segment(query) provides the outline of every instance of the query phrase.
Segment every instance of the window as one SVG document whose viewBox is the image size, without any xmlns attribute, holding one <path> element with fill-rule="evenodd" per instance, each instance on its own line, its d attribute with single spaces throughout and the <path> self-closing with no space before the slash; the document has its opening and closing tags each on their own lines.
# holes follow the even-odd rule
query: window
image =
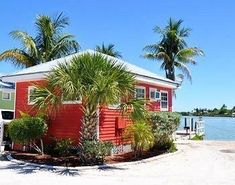
<svg viewBox="0 0 235 185">
<path fill-rule="evenodd" d="M 36 89 L 37 88 L 33 86 L 29 86 L 28 89 L 28 104 L 30 105 L 34 104 L 34 101 L 32 95 L 35 91 Z"/>
<path fill-rule="evenodd" d="M 67 99 L 66 99 L 62 96 L 63 105 L 64 104 L 80 104 L 81 102 L 81 97 L 77 97 L 75 100 Z"/>
<path fill-rule="evenodd" d="M 150 92 L 149 96 L 150 100 L 155 100 L 153 101 L 160 100 L 160 91 L 156 89 L 152 88 L 150 88 Z"/>
<path fill-rule="evenodd" d="M 136 90 L 135 94 L 135 98 L 138 99 L 145 99 L 146 95 L 145 97 L 145 88 L 143 87 L 136 87 L 135 92 Z"/>
<path fill-rule="evenodd" d="M 8 120 L 12 120 L 14 117 L 14 112 L 12 111 L 1 111 L 2 117 L 2 119 Z"/>
<path fill-rule="evenodd" d="M 161 110 L 166 111 L 168 111 L 168 93 L 166 92 L 161 92 Z"/>
<path fill-rule="evenodd" d="M 11 100 L 11 93 L 9 92 L 2 92 L 2 100 Z"/>
</svg>

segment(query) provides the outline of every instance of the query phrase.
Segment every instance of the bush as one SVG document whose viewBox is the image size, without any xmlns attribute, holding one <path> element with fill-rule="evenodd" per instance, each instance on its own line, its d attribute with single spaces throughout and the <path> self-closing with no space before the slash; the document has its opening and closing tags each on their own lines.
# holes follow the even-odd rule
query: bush
<svg viewBox="0 0 235 185">
<path fill-rule="evenodd" d="M 127 126 L 124 132 L 124 139 L 127 139 L 131 141 L 131 144 L 133 149 L 135 153 L 135 157 L 138 157 L 142 155 L 144 150 L 147 150 L 153 146 L 154 142 L 154 137 L 151 126 L 148 124 L 144 122 L 137 122 L 128 126 Z"/>
<path fill-rule="evenodd" d="M 156 148 L 166 149 L 168 150 L 173 144 L 172 135 L 177 129 L 180 123 L 180 118 L 181 118 L 180 114 L 176 113 L 168 112 L 153 112 L 155 113 L 151 113 L 150 118 L 152 125 L 155 142 L 155 144 L 154 144 Z"/>
<path fill-rule="evenodd" d="M 19 143 L 23 145 L 27 144 L 28 145 L 39 153 L 43 154 L 43 145 L 42 138 L 45 134 L 46 133 L 48 128 L 46 123 L 44 119 L 40 117 L 34 117 L 27 116 L 11 121 L 8 128 L 9 131 L 9 135 L 12 140 L 13 141 Z M 38 146 L 37 143 L 40 140 L 41 147 Z"/>
<path fill-rule="evenodd" d="M 203 137 L 205 136 L 196 134 L 191 140 L 197 140 L 198 141 L 203 140 Z"/>
<path fill-rule="evenodd" d="M 103 164 L 104 162 L 104 158 L 109 155 L 110 155 L 111 151 L 113 147 L 113 144 L 110 142 L 104 142 L 93 140 L 91 141 L 84 141 L 81 146 L 80 149 L 79 155 L 82 163 L 85 165 L 90 165 Z"/>
<path fill-rule="evenodd" d="M 57 140 L 56 142 L 55 149 L 56 153 L 57 153 L 62 156 L 66 156 L 69 155 L 70 151 L 72 147 L 73 141 L 70 139 L 60 139 L 62 140 Z"/>
</svg>

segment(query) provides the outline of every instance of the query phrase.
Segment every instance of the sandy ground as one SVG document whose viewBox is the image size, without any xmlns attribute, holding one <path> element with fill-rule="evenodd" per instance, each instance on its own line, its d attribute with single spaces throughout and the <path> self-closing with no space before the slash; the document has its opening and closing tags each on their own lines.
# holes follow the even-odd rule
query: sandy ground
<svg viewBox="0 0 235 185">
<path fill-rule="evenodd" d="M 178 144 L 178 148 L 182 151 L 174 155 L 145 163 L 121 167 L 104 169 L 82 170 L 47 170 L 22 164 L 22 165 L 7 161 L 0 161 L 0 185 L 26 185 L 30 184 L 35 185 L 58 185 L 62 184 L 67 185 L 79 184 L 83 185 L 88 184 L 102 185 L 109 184 L 115 185 L 126 184 L 167 185 L 235 185 L 235 142 L 216 142 L 212 141 L 194 142 L 183 142 Z"/>
</svg>

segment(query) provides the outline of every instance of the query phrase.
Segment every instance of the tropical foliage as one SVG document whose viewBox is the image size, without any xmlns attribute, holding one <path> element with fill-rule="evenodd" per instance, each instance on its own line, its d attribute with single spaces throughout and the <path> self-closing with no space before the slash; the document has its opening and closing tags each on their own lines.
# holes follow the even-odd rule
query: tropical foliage
<svg viewBox="0 0 235 185">
<path fill-rule="evenodd" d="M 186 44 L 185 38 L 188 37 L 191 30 L 188 28 L 182 28 L 183 19 L 176 21 L 170 18 L 167 26 L 162 29 L 158 26 L 154 28 L 154 32 L 160 34 L 161 40 L 157 43 L 147 45 L 144 49 L 146 52 L 144 56 L 148 59 L 158 60 L 162 62 L 161 65 L 161 69 L 165 70 L 166 77 L 171 80 L 175 80 L 176 73 L 175 68 L 181 71 L 191 80 L 191 74 L 187 64 L 191 64 L 195 65 L 196 63 L 194 57 L 198 56 L 203 55 L 203 51 L 196 47 L 188 47 L 187 42 Z"/>
<path fill-rule="evenodd" d="M 14 39 L 19 40 L 23 48 L 15 48 L 7 50 L 0 54 L 0 60 L 10 61 L 17 66 L 28 67 L 32 66 L 59 58 L 77 52 L 79 48 L 78 42 L 74 40 L 74 35 L 68 34 L 62 32 L 65 27 L 69 25 L 69 21 L 67 17 L 66 17 L 61 13 L 57 17 L 53 18 L 46 15 L 41 15 L 37 16 L 35 23 L 36 31 L 37 32 L 36 36 L 32 36 L 28 33 L 23 31 L 14 31 L 10 32 L 10 36 Z"/>
<path fill-rule="evenodd" d="M 142 155 L 144 151 L 150 149 L 154 144 L 154 137 L 151 126 L 145 122 L 138 122 L 140 121 L 136 122 L 127 126 L 124 133 L 124 138 L 131 142 L 132 147 L 135 153 L 135 156 L 138 157 Z"/>
<path fill-rule="evenodd" d="M 103 164 L 104 162 L 104 158 L 112 153 L 111 152 L 113 145 L 111 142 L 105 142 L 93 140 L 94 141 L 84 141 L 83 145 L 81 146 L 79 154 L 81 162 L 85 165 Z"/>
<path fill-rule="evenodd" d="M 24 116 L 24 117 L 17 119 L 13 120 L 9 125 L 8 129 L 10 137 L 13 140 L 11 141 L 17 142 L 24 145 L 28 145 L 32 148 L 35 149 L 38 153 L 42 154 L 44 153 L 42 137 L 46 134 L 48 128 L 47 125 L 42 117 L 37 116 L 37 117 Z M 39 140 L 41 145 L 40 148 L 37 143 Z"/>
<path fill-rule="evenodd" d="M 61 105 L 62 99 L 74 101 L 80 99 L 82 102 L 82 110 L 84 114 L 82 121 L 81 142 L 88 140 L 97 140 L 96 130 L 98 118 L 98 114 L 97 112 L 98 108 L 110 104 L 116 104 L 120 102 L 121 97 L 131 97 L 134 93 L 134 83 L 135 85 L 134 75 L 127 71 L 123 65 L 118 65 L 115 61 L 111 60 L 106 57 L 99 54 L 91 54 L 87 53 L 75 57 L 68 63 L 61 64 L 50 73 L 47 78 L 47 86 L 38 88 L 33 96 L 36 105 L 41 109 L 47 110 L 50 107 L 56 106 L 57 107 Z"/>
<path fill-rule="evenodd" d="M 170 149 L 174 144 L 172 138 L 173 133 L 176 131 L 180 123 L 180 114 L 176 113 L 168 112 L 152 112 L 150 116 L 150 119 L 152 126 L 154 136 L 155 144 L 154 148 L 155 147 L 161 149 Z"/>
<path fill-rule="evenodd" d="M 224 104 L 219 108 L 215 108 L 211 109 L 205 108 L 196 108 L 194 109 L 190 112 L 182 112 L 180 113 L 184 116 L 194 115 L 192 116 L 208 116 L 215 117 L 213 116 L 226 117 L 230 117 L 235 115 L 235 105 L 234 107 L 230 109 Z"/>
<path fill-rule="evenodd" d="M 101 53 L 117 58 L 122 58 L 122 56 L 120 52 L 115 49 L 115 45 L 113 44 L 104 45 L 104 43 L 100 46 L 97 45 L 95 50 Z"/>
</svg>

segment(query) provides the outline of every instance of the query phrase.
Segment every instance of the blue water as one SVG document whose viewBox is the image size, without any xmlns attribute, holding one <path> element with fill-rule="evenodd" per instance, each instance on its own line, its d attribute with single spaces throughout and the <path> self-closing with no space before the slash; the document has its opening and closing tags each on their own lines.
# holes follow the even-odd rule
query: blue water
<svg viewBox="0 0 235 185">
<path fill-rule="evenodd" d="M 205 135 L 204 139 L 207 140 L 234 140 L 235 142 L 235 118 L 230 118 L 212 117 L 203 117 L 203 119 L 205 122 Z M 184 117 L 182 117 L 180 126 L 181 130 L 184 124 Z M 198 117 L 194 117 L 194 120 L 198 120 Z"/>
</svg>

